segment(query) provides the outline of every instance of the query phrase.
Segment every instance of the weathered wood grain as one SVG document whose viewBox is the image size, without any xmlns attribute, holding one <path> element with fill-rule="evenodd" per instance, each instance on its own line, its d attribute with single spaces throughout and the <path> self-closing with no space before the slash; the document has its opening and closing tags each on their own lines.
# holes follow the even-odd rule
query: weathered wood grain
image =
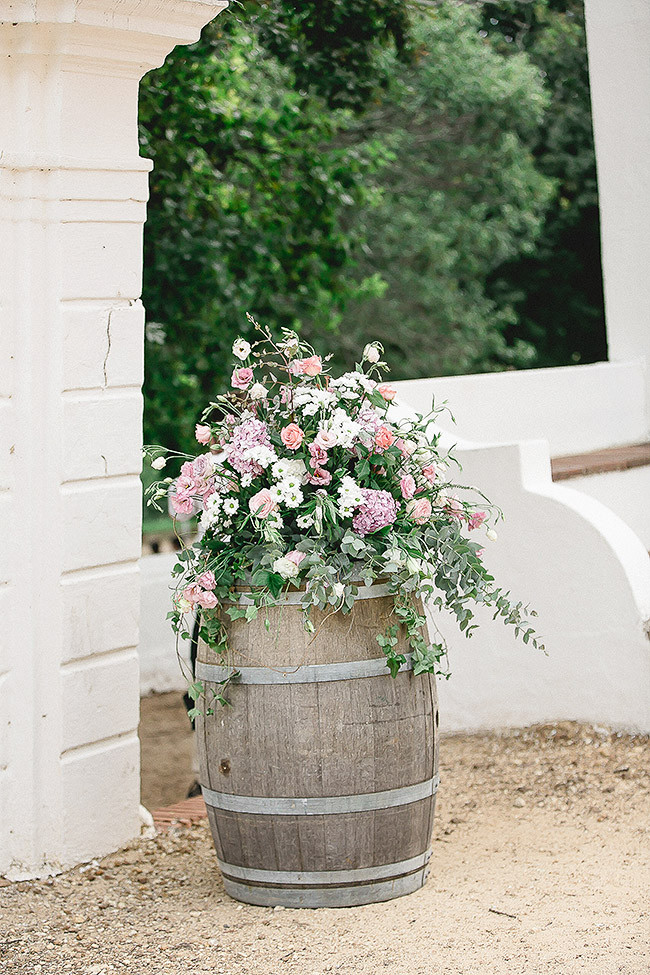
<svg viewBox="0 0 650 975">
<path fill-rule="evenodd" d="M 209 790 L 234 796 L 313 798 L 362 795 L 403 788 L 430 780 L 437 770 L 437 700 L 435 678 L 406 671 L 391 679 L 390 675 L 300 684 L 232 684 L 228 691 L 232 706 L 197 720 L 197 735 L 202 782 Z M 353 813 L 294 815 L 244 813 L 207 807 L 218 858 L 226 864 L 271 871 L 335 871 L 379 867 L 408 860 L 426 852 L 430 841 L 436 795 L 407 804 Z M 299 607 L 269 608 L 270 631 L 264 627 L 264 611 L 251 623 L 226 621 L 230 646 L 229 658 L 233 665 L 275 667 L 336 663 L 381 657 L 375 635 L 392 621 L 392 597 L 357 600 L 351 615 L 315 613 L 316 639 L 304 630 Z M 282 903 L 282 889 L 293 890 L 297 884 L 268 882 L 273 903 Z M 372 899 L 372 882 L 357 885 L 359 904 Z M 212 663 L 219 658 L 201 643 L 197 659 Z M 355 902 L 351 884 L 340 883 L 343 903 Z M 231 888 L 245 900 L 246 882 Z M 408 650 L 403 633 L 399 649 Z M 288 895 L 286 903 L 295 903 L 297 897 Z"/>
</svg>

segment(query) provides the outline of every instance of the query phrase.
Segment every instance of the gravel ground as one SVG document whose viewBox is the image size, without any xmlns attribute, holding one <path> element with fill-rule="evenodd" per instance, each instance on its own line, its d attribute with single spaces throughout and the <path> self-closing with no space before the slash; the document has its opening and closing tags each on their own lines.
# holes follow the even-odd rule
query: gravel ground
<svg viewBox="0 0 650 975">
<path fill-rule="evenodd" d="M 611 734 L 609 730 L 562 723 L 507 733 L 444 738 L 441 747 L 441 785 L 429 880 L 421 891 L 388 903 L 341 910 L 282 910 L 239 905 L 223 892 L 206 823 L 138 841 L 115 855 L 47 881 L 17 883 L 0 887 L 0 970 L 7 975 L 109 975 L 126 972 L 130 975 L 285 975 L 374 975 L 388 969 L 392 975 L 575 975 L 646 975 L 650 969 L 650 745 L 648 737 Z M 176 787 L 187 779 L 188 740 L 181 749 L 172 735 L 160 735 L 156 759 L 159 769 L 176 768 Z M 143 755 L 150 764 L 155 727 L 165 709 L 179 711 L 168 695 L 144 707 Z M 150 796 L 155 794 L 152 766 L 144 768 Z M 181 712 L 177 714 L 179 734 L 186 737 Z"/>
</svg>

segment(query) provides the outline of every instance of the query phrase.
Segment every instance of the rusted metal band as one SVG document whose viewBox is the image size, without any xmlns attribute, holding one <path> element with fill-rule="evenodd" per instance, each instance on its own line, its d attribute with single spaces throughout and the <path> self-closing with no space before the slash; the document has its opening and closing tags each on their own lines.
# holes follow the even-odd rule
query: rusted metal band
<svg viewBox="0 0 650 975">
<path fill-rule="evenodd" d="M 245 867 L 229 864 L 217 859 L 222 873 L 231 879 L 264 884 L 284 884 L 292 886 L 314 886 L 347 884 L 401 877 L 425 866 L 431 856 L 431 850 L 402 861 L 372 867 L 322 871 L 282 871 Z"/>
<path fill-rule="evenodd" d="M 435 795 L 439 784 L 439 776 L 437 772 L 432 778 L 413 785 L 385 791 L 344 796 L 332 796 L 301 798 L 285 797 L 244 796 L 213 791 L 205 786 L 201 786 L 205 804 L 217 809 L 264 815 L 324 815 L 370 811 L 408 804 Z"/>
<path fill-rule="evenodd" d="M 265 685 L 272 684 L 294 684 L 345 680 L 389 675 L 385 656 L 366 660 L 335 663 L 272 668 L 258 667 L 230 667 L 202 662 L 196 663 L 196 677 L 201 680 L 216 682 L 223 682 L 237 672 L 237 683 Z M 400 671 L 412 670 L 412 654 L 408 653 L 404 664 L 400 665 Z"/>
</svg>

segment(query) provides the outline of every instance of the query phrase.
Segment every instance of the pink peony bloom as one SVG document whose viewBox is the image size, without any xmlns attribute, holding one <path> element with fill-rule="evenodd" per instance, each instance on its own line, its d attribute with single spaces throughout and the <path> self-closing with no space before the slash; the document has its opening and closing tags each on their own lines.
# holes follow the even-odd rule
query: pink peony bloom
<svg viewBox="0 0 650 975">
<path fill-rule="evenodd" d="M 375 444 L 381 451 L 391 446 L 394 442 L 394 435 L 390 429 L 387 426 L 383 425 L 375 432 Z"/>
<path fill-rule="evenodd" d="M 320 467 L 328 461 L 328 455 L 326 450 L 314 442 L 315 443 L 310 444 L 308 449 L 311 456 L 310 465 L 314 468 Z"/>
<path fill-rule="evenodd" d="M 263 488 L 249 500 L 249 510 L 255 515 L 262 518 L 267 518 L 270 513 L 277 509 L 277 504 L 274 500 L 268 488 Z"/>
<path fill-rule="evenodd" d="M 283 443 L 291 450 L 297 450 L 301 445 L 304 438 L 304 433 L 300 427 L 295 423 L 292 423 L 282 429 L 280 436 Z"/>
<path fill-rule="evenodd" d="M 319 486 L 325 486 L 330 484 L 332 480 L 332 476 L 330 472 L 323 468 L 316 466 L 312 473 L 307 476 L 308 483 Z"/>
<path fill-rule="evenodd" d="M 306 556 L 306 553 L 294 550 L 286 554 L 286 558 L 297 566 L 299 566 Z"/>
<path fill-rule="evenodd" d="M 213 590 L 216 586 L 216 582 L 214 574 L 212 571 L 205 571 L 197 580 L 198 585 L 207 590 Z"/>
<path fill-rule="evenodd" d="M 361 535 L 366 535 L 381 529 L 394 522 L 397 516 L 397 505 L 395 500 L 389 492 L 382 490 L 362 489 L 364 500 L 363 504 L 359 507 L 353 519 L 353 529 Z"/>
<path fill-rule="evenodd" d="M 431 485 L 436 480 L 437 474 L 436 468 L 434 464 L 430 464 L 422 469 L 422 474 Z"/>
<path fill-rule="evenodd" d="M 471 514 L 468 519 L 468 526 L 469 530 L 473 530 L 481 526 L 487 517 L 487 512 L 483 511 L 479 511 Z"/>
<path fill-rule="evenodd" d="M 335 434 L 327 430 L 320 430 L 314 439 L 314 443 L 325 450 L 330 449 L 336 445 L 337 439 Z"/>
<path fill-rule="evenodd" d="M 231 385 L 235 388 L 242 390 L 246 390 L 253 380 L 253 369 L 250 367 L 240 367 L 233 370 L 231 381 Z"/>
<path fill-rule="evenodd" d="M 432 508 L 431 503 L 428 498 L 411 499 L 407 505 L 406 511 L 408 516 L 417 524 L 421 525 L 427 522 L 431 516 L 432 512 Z"/>
<path fill-rule="evenodd" d="M 212 609 L 216 607 L 218 602 L 217 598 L 214 592 L 208 591 L 202 591 L 196 601 L 198 605 L 204 609 Z"/>
<path fill-rule="evenodd" d="M 383 398 L 385 400 L 388 402 L 392 402 L 397 394 L 397 390 L 389 385 L 384 383 L 385 384 L 380 384 L 377 388 L 377 390 Z"/>
<path fill-rule="evenodd" d="M 211 439 L 211 428 L 207 425 L 196 424 L 195 429 L 195 437 L 197 441 L 201 444 L 208 444 Z"/>
<path fill-rule="evenodd" d="M 415 493 L 416 487 L 416 483 L 412 475 L 404 475 L 400 481 L 400 487 L 403 498 L 407 500 L 412 499 Z"/>
</svg>

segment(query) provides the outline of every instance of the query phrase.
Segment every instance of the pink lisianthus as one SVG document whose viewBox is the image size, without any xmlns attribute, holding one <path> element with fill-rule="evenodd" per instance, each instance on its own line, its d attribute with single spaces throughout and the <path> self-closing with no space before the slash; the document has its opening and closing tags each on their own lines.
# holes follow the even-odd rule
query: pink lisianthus
<svg viewBox="0 0 650 975">
<path fill-rule="evenodd" d="M 291 450 L 297 450 L 302 444 L 304 437 L 304 433 L 300 427 L 295 423 L 291 423 L 282 429 L 280 435 L 282 441 L 287 448 Z"/>
<path fill-rule="evenodd" d="M 202 575 L 198 577 L 197 582 L 199 586 L 206 590 L 213 590 L 216 586 L 216 582 L 214 574 L 212 571 L 205 571 Z"/>
<path fill-rule="evenodd" d="M 196 424 L 195 429 L 195 437 L 198 443 L 205 445 L 211 442 L 211 430 L 208 425 Z"/>
<path fill-rule="evenodd" d="M 216 607 L 218 602 L 217 598 L 214 592 L 210 591 L 201 591 L 195 602 L 203 609 L 212 609 Z"/>
<path fill-rule="evenodd" d="M 376 431 L 374 440 L 378 449 L 383 451 L 392 445 L 395 439 L 393 433 L 387 426 L 383 425 Z"/>
<path fill-rule="evenodd" d="M 330 472 L 323 468 L 316 466 L 312 473 L 307 476 L 308 483 L 318 486 L 326 486 L 330 484 L 332 480 L 332 475 Z"/>
<path fill-rule="evenodd" d="M 337 441 L 336 435 L 332 432 L 327 430 L 319 430 L 319 431 L 314 440 L 314 444 L 326 451 L 327 450 L 335 446 Z"/>
<path fill-rule="evenodd" d="M 252 367 L 240 367 L 233 370 L 231 381 L 232 388 L 233 387 L 240 390 L 246 390 L 253 380 L 253 371 Z"/>
<path fill-rule="evenodd" d="M 196 605 L 203 591 L 197 583 L 194 583 L 184 589 L 180 596 L 193 606 Z"/>
<path fill-rule="evenodd" d="M 305 559 L 306 553 L 296 550 L 292 550 L 291 552 L 287 553 L 286 558 L 297 566 L 300 566 L 301 562 Z"/>
<path fill-rule="evenodd" d="M 409 500 L 413 498 L 416 488 L 416 483 L 412 475 L 409 474 L 402 477 L 400 481 L 400 488 L 402 496 L 405 500 Z"/>
<path fill-rule="evenodd" d="M 171 495 L 171 503 L 172 507 L 177 514 L 185 514 L 189 515 L 193 513 L 194 509 L 194 500 L 189 494 L 177 492 Z"/>
<path fill-rule="evenodd" d="M 487 512 L 483 511 L 479 511 L 471 514 L 468 519 L 468 526 L 469 530 L 473 530 L 479 528 L 483 523 L 487 517 Z"/>
<path fill-rule="evenodd" d="M 270 513 L 277 509 L 277 504 L 273 498 L 268 488 L 263 488 L 249 500 L 249 509 L 251 513 L 261 518 L 267 518 Z"/>
<path fill-rule="evenodd" d="M 433 463 L 422 468 L 422 475 L 425 477 L 429 484 L 433 484 L 436 481 L 437 473 L 436 467 Z"/>
<path fill-rule="evenodd" d="M 455 518 L 462 519 L 464 515 L 464 509 L 462 504 L 458 498 L 454 495 L 447 495 L 444 499 L 444 508 L 445 512 Z"/>
<path fill-rule="evenodd" d="M 308 449 L 311 457 L 310 464 L 313 468 L 317 468 L 328 462 L 328 455 L 326 450 L 315 442 L 310 444 Z"/>
<path fill-rule="evenodd" d="M 294 376 L 301 375 L 305 375 L 311 377 L 318 375 L 322 372 L 322 360 L 320 356 L 314 355 L 310 357 L 302 359 L 296 359 L 291 362 L 288 368 L 289 373 Z"/>
<path fill-rule="evenodd" d="M 393 387 L 388 384 L 384 384 L 377 385 L 377 390 L 384 400 L 388 402 L 392 402 L 397 394 L 397 390 Z"/>
<path fill-rule="evenodd" d="M 414 498 L 408 502 L 406 510 L 408 517 L 418 525 L 424 524 L 430 519 L 432 512 L 432 506 L 429 498 Z"/>
<path fill-rule="evenodd" d="M 363 489 L 364 502 L 358 509 L 353 518 L 353 528 L 359 535 L 366 535 L 385 527 L 394 522 L 397 516 L 397 505 L 395 500 L 389 492 L 383 490 Z"/>
</svg>

